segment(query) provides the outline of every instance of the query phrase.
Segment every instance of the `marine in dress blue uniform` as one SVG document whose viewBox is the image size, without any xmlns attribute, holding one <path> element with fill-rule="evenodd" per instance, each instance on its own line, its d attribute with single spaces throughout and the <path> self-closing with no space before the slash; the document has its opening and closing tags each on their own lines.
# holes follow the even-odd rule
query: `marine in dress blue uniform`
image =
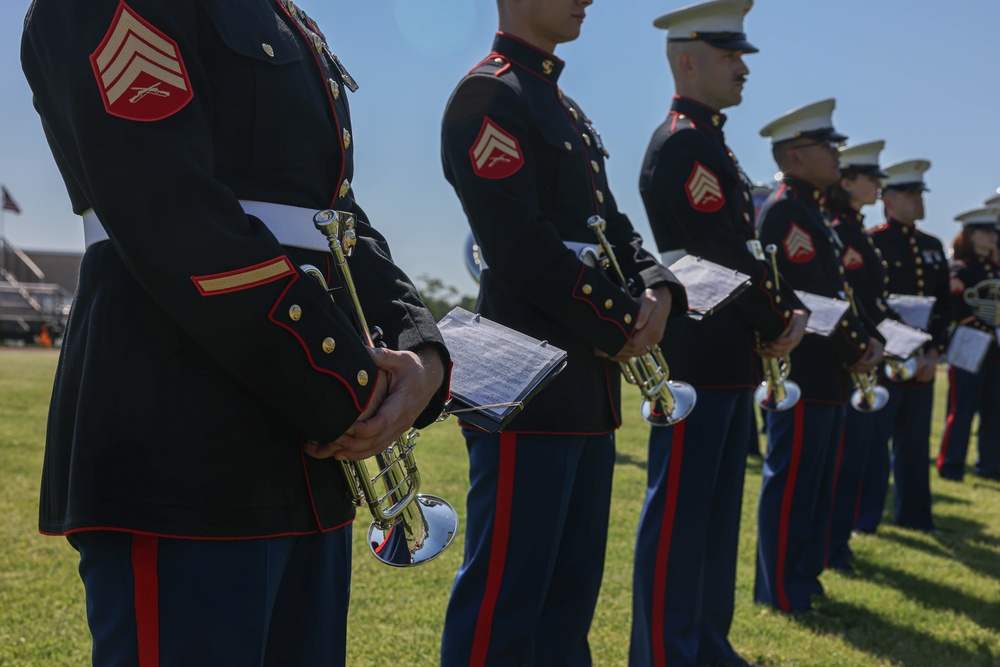
<svg viewBox="0 0 1000 667">
<path fill-rule="evenodd" d="M 640 178 L 640 189 L 655 240 L 665 259 L 689 253 L 750 275 L 751 286 L 732 304 L 700 320 L 685 317 L 672 322 L 661 345 L 673 378 L 695 385 L 699 397 L 692 413 L 683 421 L 668 427 L 653 426 L 649 440 L 648 484 L 636 542 L 630 663 L 637 666 L 676 665 L 746 665 L 727 639 L 734 609 L 737 551 L 748 438 L 754 436 L 752 391 L 758 382 L 754 341 L 770 342 L 779 338 L 791 350 L 804 333 L 806 314 L 791 288 L 781 289 L 757 242 L 750 182 L 727 145 L 723 131 L 727 117 L 719 110 L 740 103 L 747 70 L 740 56 L 757 51 L 743 33 L 743 19 L 753 3 L 748 0 L 715 0 L 672 12 L 656 20 L 653 25 L 667 29 L 667 53 L 677 92 L 668 115 L 650 140 Z"/>
<path fill-rule="evenodd" d="M 28 11 L 22 44 L 22 65 L 75 212 L 84 216 L 88 244 L 53 391 L 41 485 L 40 530 L 69 537 L 80 552 L 96 665 L 344 664 L 350 572 L 350 524 L 355 514 L 340 466 L 329 454 L 352 455 L 347 433 L 378 405 L 388 383 L 379 366 L 405 353 L 368 354 L 349 317 L 298 265 L 313 263 L 338 287 L 324 239 L 312 225 L 312 212 L 331 207 L 358 214 L 360 238 L 351 263 L 368 319 L 381 325 L 390 348 L 420 353 L 434 386 L 417 382 L 424 399 L 402 411 L 424 426 L 440 414 L 448 386 L 440 381 L 449 360 L 437 327 L 405 274 L 392 263 L 384 238 L 369 223 L 352 195 L 353 145 L 346 93 L 356 86 L 313 21 L 290 2 L 272 0 L 151 2 L 37 0 Z"/>
<path fill-rule="evenodd" d="M 882 198 L 886 208 L 887 221 L 869 232 L 887 267 L 887 288 L 890 294 L 929 296 L 936 298 L 928 326 L 932 338 L 918 358 L 919 368 L 914 379 L 901 383 L 883 382 L 890 395 L 889 404 L 875 416 L 876 430 L 861 494 L 856 530 L 873 533 L 881 520 L 888 486 L 888 475 L 891 468 L 894 486 L 893 519 L 898 526 L 927 531 L 936 529 L 932 518 L 929 478 L 930 430 L 933 407 L 933 384 L 938 356 L 944 352 L 948 341 L 949 270 L 941 242 L 935 237 L 920 230 L 915 223 L 924 217 L 923 194 L 926 190 L 923 175 L 931 166 L 927 160 L 910 160 L 885 167 L 889 177 L 883 181 Z M 891 458 L 887 452 L 892 440 Z"/>
<path fill-rule="evenodd" d="M 870 370 L 880 357 L 881 345 L 870 333 L 875 327 L 849 309 L 829 338 L 809 333 L 791 355 L 791 379 L 801 386 L 802 398 L 791 410 L 766 413 L 769 447 L 765 458 L 758 514 L 758 544 L 754 600 L 786 612 L 811 609 L 810 597 L 823 591 L 818 578 L 823 568 L 823 552 L 829 524 L 835 458 L 843 427 L 844 411 L 851 386 L 848 370 Z M 846 139 L 835 131 L 832 124 L 833 98 L 792 110 L 760 130 L 762 135 L 771 139 L 774 156 L 785 177 L 763 207 L 758 223 L 761 242 L 776 245 L 779 270 L 796 289 L 827 297 L 844 297 L 845 287 L 841 258 L 843 248 L 820 209 L 825 187 L 839 180 L 838 144 Z"/>
<path fill-rule="evenodd" d="M 607 183 L 604 142 L 584 110 L 557 85 L 565 64 L 551 53 L 558 43 L 576 38 L 589 0 L 498 3 L 501 24 L 490 54 L 460 82 L 447 105 L 443 121 L 442 150 L 445 175 L 458 193 L 485 262 L 476 309 L 485 317 L 568 351 L 568 366 L 498 435 L 464 428 L 471 463 L 464 560 L 456 578 L 446 614 L 442 643 L 442 665 L 590 665 L 587 637 L 602 578 L 614 459 L 614 432 L 620 423 L 620 367 L 594 351 L 613 356 L 639 336 L 640 311 L 659 294 L 660 325 L 646 324 L 652 343 L 659 342 L 669 300 L 677 314 L 687 310 L 682 286 L 642 245 L 626 216 L 618 210 Z M 594 215 L 603 217 L 619 263 L 641 305 L 604 271 L 581 262 L 574 248 L 598 241 L 586 223 Z M 538 38 L 556 32 L 559 39 Z"/>
<path fill-rule="evenodd" d="M 975 373 L 949 365 L 949 389 L 946 419 L 937 461 L 937 468 L 941 478 L 959 481 L 963 479 L 973 416 L 978 412 L 980 417 L 977 440 L 978 458 L 973 469 L 977 476 L 1000 480 L 1000 349 L 996 337 L 997 320 L 996 315 L 997 301 L 1000 296 L 1000 264 L 997 257 L 997 209 L 986 207 L 964 212 L 955 218 L 964 226 L 953 244 L 950 285 L 951 295 L 951 317 L 956 326 L 968 326 L 986 333 L 993 338 L 979 371 Z"/>
<path fill-rule="evenodd" d="M 882 177 L 888 176 L 879 168 L 879 156 L 884 147 L 884 141 L 873 141 L 842 148 L 840 152 L 841 180 L 827 188 L 824 207 L 843 248 L 840 258 L 846 282 L 851 288 L 856 301 L 876 325 L 892 313 L 887 304 L 886 271 L 885 264 L 865 229 L 861 207 L 877 202 Z M 850 409 L 846 411 L 844 431 L 838 450 L 833 485 L 833 506 L 824 567 L 851 572 L 851 551 L 848 544 L 854 525 L 862 479 L 873 437 L 874 413 Z"/>
</svg>

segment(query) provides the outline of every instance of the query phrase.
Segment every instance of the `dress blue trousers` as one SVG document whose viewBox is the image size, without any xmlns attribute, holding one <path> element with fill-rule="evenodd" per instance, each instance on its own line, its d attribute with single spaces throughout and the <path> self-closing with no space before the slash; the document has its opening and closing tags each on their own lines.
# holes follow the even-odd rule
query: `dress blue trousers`
<svg viewBox="0 0 1000 667">
<path fill-rule="evenodd" d="M 1000 364 L 984 364 L 976 374 L 953 367 L 949 367 L 949 389 L 948 412 L 937 462 L 937 467 L 941 476 L 948 479 L 959 480 L 963 478 L 973 418 L 977 411 L 980 416 L 978 435 L 978 457 L 974 471 L 978 474 L 990 475 L 1000 472 Z"/>
<path fill-rule="evenodd" d="M 888 475 L 891 470 L 894 485 L 893 504 L 894 523 L 899 526 L 921 530 L 932 530 L 934 526 L 931 513 L 929 442 L 933 407 L 934 385 L 901 385 L 888 382 L 884 385 L 889 392 L 889 400 L 886 406 L 874 415 L 875 423 L 868 465 L 865 472 L 855 529 L 874 533 L 881 519 L 888 487 Z M 891 458 L 888 452 L 891 439 Z"/>
<path fill-rule="evenodd" d="M 282 667 L 288 665 L 313 667 L 345 665 L 351 562 L 351 526 L 325 533 L 241 540 L 206 540 L 165 538 L 120 532 L 98 531 L 74 533 L 68 540 L 80 553 L 80 573 L 85 586 L 88 621 L 93 639 L 93 666 L 100 667 Z"/>
<path fill-rule="evenodd" d="M 811 607 L 810 596 L 824 592 L 818 578 L 823 569 L 824 554 L 830 519 L 833 476 L 844 419 L 845 406 L 808 402 L 803 399 L 788 411 L 767 413 L 768 449 L 764 462 L 758 514 L 758 539 L 755 600 L 784 611 L 806 610 Z"/>
<path fill-rule="evenodd" d="M 839 448 L 833 485 L 832 509 L 829 536 L 827 547 L 825 568 L 846 569 L 851 568 L 850 559 L 852 553 L 848 544 L 857 518 L 857 510 L 864 476 L 872 446 L 876 415 L 848 408 L 845 413 L 844 430 Z"/>
<path fill-rule="evenodd" d="M 464 429 L 470 462 L 464 559 L 454 583 L 445 618 L 441 661 L 443 666 L 588 666 L 592 664 L 587 636 L 600 589 L 604 564 L 615 453 L 614 435 L 538 435 L 509 433 L 493 434 Z"/>
<path fill-rule="evenodd" d="M 736 657 L 728 637 L 733 615 L 739 530 L 748 438 L 755 430 L 752 424 L 752 394 L 750 389 L 698 389 L 697 405 L 687 419 L 670 427 L 652 427 L 649 442 L 647 493 L 639 523 L 635 557 L 630 665 L 637 667 L 681 666 L 724 663 Z"/>
</svg>

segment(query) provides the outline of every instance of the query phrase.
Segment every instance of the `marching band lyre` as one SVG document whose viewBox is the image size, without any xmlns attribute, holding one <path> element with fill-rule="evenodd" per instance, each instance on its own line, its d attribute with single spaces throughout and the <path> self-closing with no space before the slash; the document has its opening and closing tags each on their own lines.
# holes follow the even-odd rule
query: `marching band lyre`
<svg viewBox="0 0 1000 667">
<path fill-rule="evenodd" d="M 984 280 L 965 290 L 962 298 L 979 320 L 991 326 L 1000 326 L 1000 279 L 993 278 Z"/>
</svg>

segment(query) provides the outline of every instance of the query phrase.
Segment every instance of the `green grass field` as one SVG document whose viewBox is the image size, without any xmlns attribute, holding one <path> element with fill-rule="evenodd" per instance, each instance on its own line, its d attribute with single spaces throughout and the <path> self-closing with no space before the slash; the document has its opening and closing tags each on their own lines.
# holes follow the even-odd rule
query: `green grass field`
<svg viewBox="0 0 1000 667">
<path fill-rule="evenodd" d="M 748 471 L 741 539 L 736 616 L 731 639 L 744 656 L 764 666 L 813 666 L 1000 667 L 1000 484 L 967 476 L 965 483 L 944 482 L 932 475 L 936 522 L 949 532 L 937 538 L 884 525 L 877 535 L 852 540 L 860 577 L 852 579 L 828 572 L 822 578 L 829 597 L 817 606 L 824 616 L 799 620 L 752 603 L 756 499 L 760 482 L 760 463 L 751 463 Z M 36 528 L 37 498 L 48 398 L 57 357 L 51 350 L 0 349 L 0 667 L 89 665 L 89 634 L 86 626 L 82 584 L 77 577 L 75 553 L 63 539 L 39 536 Z M 437 664 L 439 634 L 451 583 L 461 559 L 463 531 L 443 557 L 415 569 L 399 570 L 378 564 L 364 546 L 367 519 L 356 524 L 348 665 L 357 666 L 399 664 L 427 667 Z M 626 423 L 620 433 L 606 572 L 591 636 L 595 666 L 626 665 L 630 618 L 631 551 L 645 484 L 647 428 L 637 415 L 637 396 L 627 390 Z M 468 467 L 463 443 L 454 419 L 431 427 L 422 437 L 419 455 L 426 492 L 445 497 L 463 514 Z M 946 380 L 939 383 L 933 442 L 939 440 Z M 546 522 L 546 508 L 538 507 L 538 522 Z"/>
</svg>

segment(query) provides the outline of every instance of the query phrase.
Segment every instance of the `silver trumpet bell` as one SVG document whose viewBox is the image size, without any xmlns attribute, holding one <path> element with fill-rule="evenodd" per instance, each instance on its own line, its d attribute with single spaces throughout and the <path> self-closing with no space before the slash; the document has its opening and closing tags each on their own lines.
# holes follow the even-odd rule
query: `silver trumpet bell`
<svg viewBox="0 0 1000 667">
<path fill-rule="evenodd" d="M 855 373 L 851 375 L 855 388 L 851 395 L 850 402 L 853 408 L 860 412 L 870 413 L 878 411 L 885 407 L 889 399 L 889 391 L 884 387 L 877 384 L 877 379 L 873 371 L 868 373 Z"/>
<path fill-rule="evenodd" d="M 778 412 L 787 410 L 794 406 L 801 398 L 801 390 L 798 384 L 788 378 L 790 366 L 790 361 L 788 357 L 778 358 L 763 358 L 764 381 L 756 389 L 754 393 L 754 400 L 761 409 Z"/>
<path fill-rule="evenodd" d="M 368 544 L 373 555 L 381 562 L 391 566 L 406 567 L 424 563 L 440 555 L 451 543 L 458 530 L 458 514 L 448 502 L 436 496 L 419 493 L 421 480 L 413 452 L 419 432 L 412 428 L 374 458 L 379 471 L 373 475 L 364 461 L 342 461 L 342 466 L 355 506 L 367 505 L 373 520 L 368 532 Z M 356 219 L 354 214 L 326 209 L 314 215 L 314 225 L 326 237 L 354 319 L 364 343 L 370 346 L 384 346 L 378 327 L 369 330 L 346 259 L 350 255 L 356 242 Z M 322 273 L 315 267 L 304 265 L 303 271 L 320 282 L 329 291 Z"/>
<path fill-rule="evenodd" d="M 884 366 L 885 375 L 888 380 L 894 382 L 906 382 L 915 377 L 917 370 L 917 361 L 912 357 L 903 360 L 893 359 L 887 359 Z"/>
</svg>

